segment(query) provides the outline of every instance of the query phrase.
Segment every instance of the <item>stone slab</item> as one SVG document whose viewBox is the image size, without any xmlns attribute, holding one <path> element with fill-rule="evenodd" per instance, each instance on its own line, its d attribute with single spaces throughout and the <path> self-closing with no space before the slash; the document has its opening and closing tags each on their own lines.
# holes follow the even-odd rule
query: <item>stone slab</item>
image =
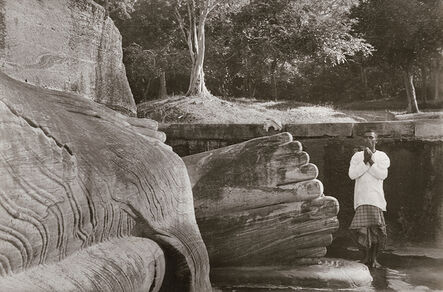
<svg viewBox="0 0 443 292">
<path fill-rule="evenodd" d="M 352 136 L 353 123 L 317 123 L 313 124 L 289 124 L 284 126 L 283 130 L 288 132 L 293 135 L 295 140 L 299 138 L 327 137 L 348 137 Z"/>
<path fill-rule="evenodd" d="M 305 265 L 299 265 L 295 268 L 291 267 L 273 266 L 243 267 L 234 267 L 216 268 L 211 270 L 211 276 L 214 286 L 221 288 L 234 288 L 238 287 L 247 288 L 286 288 L 293 287 L 294 289 L 307 288 L 324 288 L 341 289 L 363 287 L 369 287 L 373 279 L 368 269 L 365 265 L 355 262 L 339 259 L 329 259 L 307 259 Z"/>
<path fill-rule="evenodd" d="M 176 139 L 202 139 L 209 140 L 213 139 L 222 140 L 237 140 L 241 141 L 263 136 L 267 136 L 282 132 L 290 132 L 295 138 L 320 137 L 348 137 L 352 136 L 353 123 L 327 123 L 323 124 L 292 124 L 284 125 L 282 131 L 277 131 L 271 128 L 267 132 L 262 124 L 237 124 L 233 125 L 229 124 L 179 124 L 161 125 L 160 129 L 166 133 L 168 137 Z"/>
<path fill-rule="evenodd" d="M 443 119 L 437 119 L 439 120 L 435 120 L 417 121 L 415 124 L 415 134 L 416 138 L 443 138 Z"/>
<path fill-rule="evenodd" d="M 261 124 L 179 124 L 161 125 L 160 129 L 165 132 L 170 140 L 175 140 L 179 139 L 188 140 L 213 140 L 236 141 L 244 141 L 258 137 L 267 136 L 282 132 L 288 132 L 293 135 L 294 140 L 318 138 L 354 138 L 363 134 L 365 130 L 373 129 L 382 137 L 387 137 L 396 139 L 405 138 L 443 137 L 443 125 L 442 120 L 401 121 L 365 122 L 367 123 L 329 123 L 307 124 L 290 124 L 284 125 L 282 131 L 276 131 L 272 128 L 267 132 Z"/>
<path fill-rule="evenodd" d="M 378 122 L 358 123 L 354 124 L 352 135 L 353 137 L 357 137 L 363 135 L 365 131 L 370 129 L 376 131 L 380 137 L 386 137 L 400 138 L 405 137 L 414 137 L 415 131 L 415 126 L 413 121 L 384 121 L 382 122 Z"/>
<path fill-rule="evenodd" d="M 259 124 L 238 124 L 234 125 L 226 124 L 173 124 L 169 125 L 160 125 L 161 131 L 165 132 L 168 137 L 172 137 L 175 139 L 212 140 L 228 140 L 243 141 L 259 137 L 273 135 L 280 132 L 278 132 L 273 129 L 265 132 L 264 126 Z"/>
</svg>

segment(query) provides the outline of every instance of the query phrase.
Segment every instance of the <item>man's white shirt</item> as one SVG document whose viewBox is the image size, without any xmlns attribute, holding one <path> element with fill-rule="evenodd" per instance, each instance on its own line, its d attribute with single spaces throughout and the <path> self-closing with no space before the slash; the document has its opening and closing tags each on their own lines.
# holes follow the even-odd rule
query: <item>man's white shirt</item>
<svg viewBox="0 0 443 292">
<path fill-rule="evenodd" d="M 386 212 L 386 202 L 383 189 L 383 180 L 387 178 L 390 161 L 388 156 L 383 152 L 377 150 L 372 156 L 373 165 L 371 167 L 370 163 L 364 163 L 364 152 L 362 151 L 356 153 L 352 156 L 349 169 L 349 177 L 353 180 L 355 180 L 354 195 L 354 209 L 361 205 L 372 205 L 377 207 Z"/>
</svg>

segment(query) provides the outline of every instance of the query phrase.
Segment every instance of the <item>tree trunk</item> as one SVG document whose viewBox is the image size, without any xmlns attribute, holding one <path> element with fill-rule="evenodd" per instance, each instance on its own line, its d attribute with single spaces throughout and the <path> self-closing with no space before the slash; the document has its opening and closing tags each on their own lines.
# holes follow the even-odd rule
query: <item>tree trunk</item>
<svg viewBox="0 0 443 292">
<path fill-rule="evenodd" d="M 366 93 L 366 91 L 368 86 L 367 71 L 365 67 L 364 68 L 362 64 L 360 65 L 361 71 L 361 80 L 364 87 Z"/>
<path fill-rule="evenodd" d="M 104 0 L 105 16 L 109 16 L 109 0 Z"/>
<path fill-rule="evenodd" d="M 271 65 L 271 79 L 272 93 L 272 97 L 274 101 L 276 101 L 278 97 L 277 94 L 277 88 L 276 73 L 276 68 L 277 62 L 278 61 L 274 60 Z"/>
<path fill-rule="evenodd" d="M 363 58 L 362 56 L 361 61 L 359 64 L 360 72 L 360 76 L 361 82 L 363 86 L 364 90 L 363 93 L 365 98 L 367 97 L 368 91 L 368 85 L 367 72 L 366 68 L 363 63 Z"/>
<path fill-rule="evenodd" d="M 204 19 L 199 21 L 197 29 L 197 35 L 195 36 L 197 39 L 197 47 L 195 51 L 195 57 L 193 61 L 190 79 L 190 82 L 188 90 L 186 94 L 188 96 L 193 96 L 206 97 L 210 95 L 210 94 L 206 87 L 205 83 L 203 65 L 204 65 L 205 49 L 205 23 Z"/>
<path fill-rule="evenodd" d="M 272 97 L 274 101 L 276 101 L 278 96 L 277 97 L 277 92 L 276 79 L 275 75 L 273 72 L 271 81 L 272 83 Z"/>
<path fill-rule="evenodd" d="M 160 85 L 158 95 L 158 99 L 162 99 L 166 98 L 167 95 L 166 82 L 165 72 L 163 71 L 161 71 L 160 76 Z"/>
<path fill-rule="evenodd" d="M 187 43 L 190 54 L 192 67 L 191 69 L 189 87 L 186 95 L 189 96 L 209 97 L 210 94 L 205 85 L 203 65 L 204 65 L 205 47 L 205 24 L 210 8 L 206 3 L 201 3 L 197 5 L 195 1 L 186 1 L 187 12 L 186 17 L 183 17 L 177 6 L 175 10 L 175 15 L 185 40 Z M 185 18 L 187 18 L 186 23 L 185 25 Z"/>
<path fill-rule="evenodd" d="M 421 72 L 422 82 L 421 95 L 421 99 L 425 105 L 427 101 L 427 69 L 425 65 L 422 65 Z"/>
<path fill-rule="evenodd" d="M 419 111 L 417 101 L 414 84 L 413 83 L 413 77 L 412 70 L 409 68 L 405 70 L 404 75 L 404 80 L 408 103 L 407 112 L 410 113 L 418 113 Z"/>
<path fill-rule="evenodd" d="M 256 88 L 255 82 L 254 82 L 252 77 L 248 75 L 248 76 L 245 77 L 243 83 L 244 81 L 244 95 L 250 98 L 255 98 Z"/>
<path fill-rule="evenodd" d="M 439 98 L 440 80 L 440 57 L 441 56 L 437 57 L 434 63 L 435 64 L 433 67 L 433 82 L 434 80 L 433 89 L 433 98 L 434 100 L 438 100 Z"/>
<path fill-rule="evenodd" d="M 153 79 L 149 79 L 145 88 L 143 95 L 143 100 L 147 101 L 148 99 L 149 101 L 148 93 L 149 95 L 149 89 L 151 84 L 151 80 Z"/>
</svg>

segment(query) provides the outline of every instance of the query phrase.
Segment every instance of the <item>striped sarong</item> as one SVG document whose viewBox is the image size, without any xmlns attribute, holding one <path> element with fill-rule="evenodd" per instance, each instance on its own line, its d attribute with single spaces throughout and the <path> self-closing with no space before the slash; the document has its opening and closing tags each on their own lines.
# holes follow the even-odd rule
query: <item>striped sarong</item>
<svg viewBox="0 0 443 292">
<path fill-rule="evenodd" d="M 380 249 L 383 249 L 385 245 L 387 236 L 385 219 L 384 218 L 383 212 L 380 208 L 370 205 L 362 205 L 356 208 L 356 212 L 349 228 L 354 239 L 359 247 L 368 248 L 374 244 L 378 244 Z"/>
</svg>

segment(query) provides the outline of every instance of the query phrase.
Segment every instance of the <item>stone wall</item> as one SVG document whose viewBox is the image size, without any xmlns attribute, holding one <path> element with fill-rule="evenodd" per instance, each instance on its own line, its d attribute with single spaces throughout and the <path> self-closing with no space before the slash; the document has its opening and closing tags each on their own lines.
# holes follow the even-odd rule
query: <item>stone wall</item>
<svg viewBox="0 0 443 292">
<path fill-rule="evenodd" d="M 302 142 L 304 149 L 310 156 L 310 161 L 319 167 L 319 178 L 324 184 L 325 194 L 336 197 L 340 203 L 339 221 L 341 226 L 338 236 L 349 226 L 353 213 L 353 183 L 347 176 L 350 158 L 359 143 L 358 135 L 366 129 L 375 129 L 380 135 L 378 148 L 388 154 L 391 160 L 388 178 L 385 182 L 385 189 L 388 206 L 386 216 L 389 226 L 390 239 L 397 242 L 424 242 L 443 247 L 443 124 L 441 120 L 425 121 L 403 121 L 368 123 L 303 124 L 299 125 L 285 125 L 283 130 L 291 133 L 295 140 Z M 162 130 L 166 132 L 168 138 L 167 142 L 181 157 L 221 147 L 257 137 L 274 134 L 274 130 L 266 133 L 261 125 L 181 125 L 163 126 Z"/>
<path fill-rule="evenodd" d="M 0 0 L 0 70 L 18 80 L 42 87 L 77 93 L 89 99 L 106 105 L 111 108 L 133 115 L 136 111 L 135 103 L 127 80 L 122 58 L 121 35 L 110 18 L 105 16 L 104 9 L 91 0 Z"/>
</svg>

